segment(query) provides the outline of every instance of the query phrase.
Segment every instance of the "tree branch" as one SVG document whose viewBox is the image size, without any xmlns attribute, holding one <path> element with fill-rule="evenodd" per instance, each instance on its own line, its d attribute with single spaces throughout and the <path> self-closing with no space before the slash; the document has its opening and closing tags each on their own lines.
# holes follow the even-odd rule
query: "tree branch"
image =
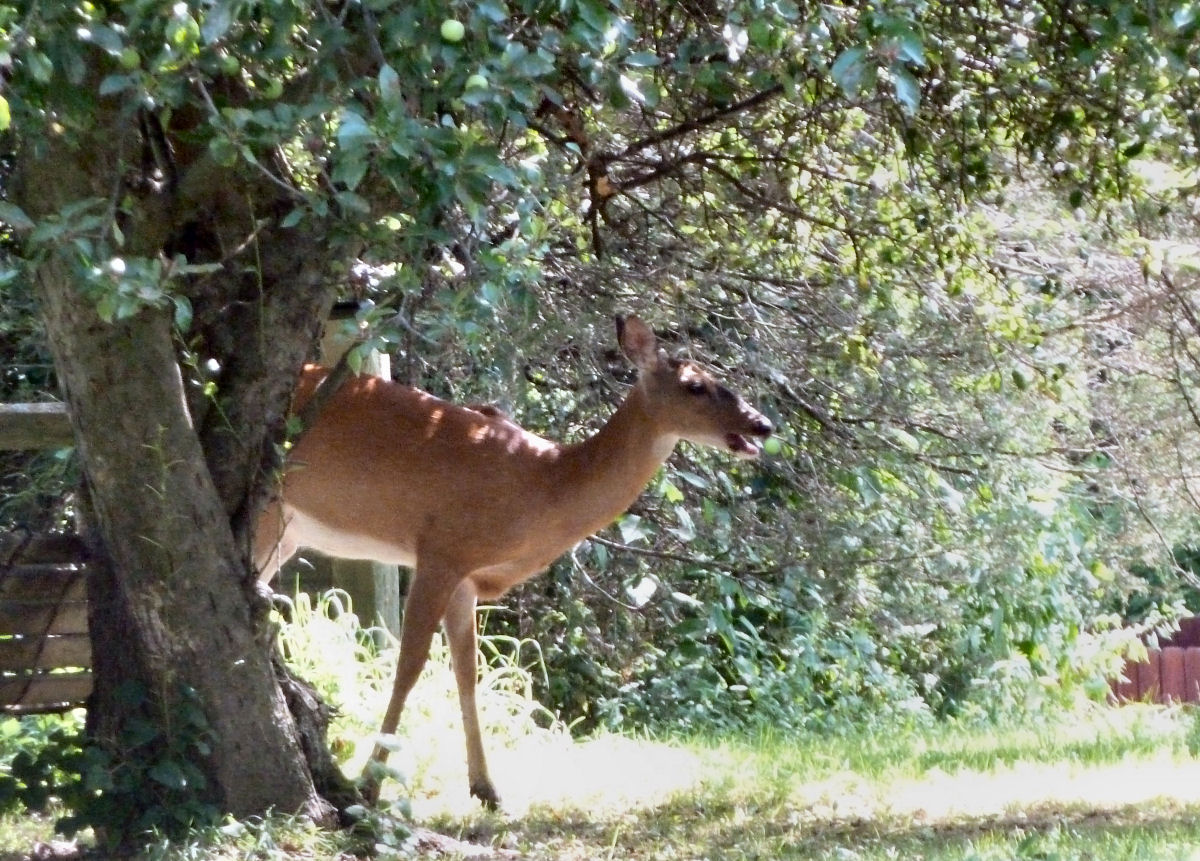
<svg viewBox="0 0 1200 861">
<path fill-rule="evenodd" d="M 650 147 L 681 137 L 734 115 L 754 108 L 778 96 L 784 92 L 783 84 L 776 84 L 755 94 L 725 107 L 685 121 L 671 128 L 655 133 L 629 144 L 616 154 L 597 156 L 608 161 L 620 160 Z"/>
</svg>

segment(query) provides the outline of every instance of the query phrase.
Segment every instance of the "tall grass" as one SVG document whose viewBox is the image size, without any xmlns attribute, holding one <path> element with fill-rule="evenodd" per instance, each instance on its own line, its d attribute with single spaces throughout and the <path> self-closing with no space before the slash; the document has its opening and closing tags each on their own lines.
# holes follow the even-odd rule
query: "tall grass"
<svg viewBox="0 0 1200 861">
<path fill-rule="evenodd" d="M 358 774 L 378 736 L 377 728 L 390 696 L 399 649 L 398 640 L 383 628 L 364 626 L 355 613 L 350 595 L 334 588 L 314 598 L 302 592 L 289 600 L 286 612 L 280 614 L 278 638 L 286 659 L 299 675 L 312 683 L 336 712 L 330 730 L 331 747 L 349 774 Z M 426 794 L 454 791 L 467 795 L 461 718 L 447 644 L 439 634 L 434 640 L 428 662 L 407 701 L 390 763 Z M 535 738 L 564 737 L 565 728 L 533 698 L 533 673 L 541 670 L 540 653 L 533 644 L 505 642 L 504 646 L 482 637 L 477 703 L 488 749 L 503 749 Z M 516 656 L 531 656 L 528 664 Z"/>
</svg>

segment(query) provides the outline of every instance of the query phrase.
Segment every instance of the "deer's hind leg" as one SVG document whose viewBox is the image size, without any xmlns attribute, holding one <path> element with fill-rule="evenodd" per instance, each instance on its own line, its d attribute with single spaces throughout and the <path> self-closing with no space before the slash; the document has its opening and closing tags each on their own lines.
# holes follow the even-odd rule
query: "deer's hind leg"
<svg viewBox="0 0 1200 861">
<path fill-rule="evenodd" d="M 252 559 L 261 582 L 268 583 L 276 576 L 279 570 L 299 549 L 293 530 L 289 528 L 292 517 L 285 507 L 277 500 L 268 504 L 258 519 L 253 540 Z"/>
</svg>

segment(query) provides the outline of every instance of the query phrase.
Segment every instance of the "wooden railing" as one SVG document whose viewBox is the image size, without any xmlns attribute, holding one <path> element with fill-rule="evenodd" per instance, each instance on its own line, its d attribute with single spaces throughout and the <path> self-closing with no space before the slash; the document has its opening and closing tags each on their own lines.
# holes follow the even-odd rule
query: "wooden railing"
<svg viewBox="0 0 1200 861">
<path fill-rule="evenodd" d="M 0 713 L 23 714 L 63 710 L 83 704 L 92 688 L 90 639 L 88 633 L 86 585 L 89 568 L 86 548 L 78 536 L 60 535 L 0 534 Z M 396 567 L 346 560 L 324 560 L 329 571 L 323 580 L 350 593 L 356 610 L 367 624 L 380 624 L 399 634 L 399 579 Z M 66 405 L 57 403 L 0 404 L 0 450 L 56 450 L 75 444 Z M 336 334 L 325 340 L 324 352 L 333 359 L 353 343 L 339 343 Z M 372 371 L 387 376 L 386 364 L 369 366 Z M 340 315 L 353 317 L 353 308 L 343 310 Z"/>
<path fill-rule="evenodd" d="M 56 449 L 71 446 L 74 442 L 66 406 L 61 403 L 28 403 L 24 404 L 0 404 L 0 450 L 45 449 Z"/>
<path fill-rule="evenodd" d="M 92 688 L 90 639 L 88 633 L 86 582 L 88 571 L 86 548 L 77 536 L 61 534 L 39 536 L 17 533 L 0 535 L 0 711 L 13 714 L 59 711 L 83 704 Z"/>
</svg>

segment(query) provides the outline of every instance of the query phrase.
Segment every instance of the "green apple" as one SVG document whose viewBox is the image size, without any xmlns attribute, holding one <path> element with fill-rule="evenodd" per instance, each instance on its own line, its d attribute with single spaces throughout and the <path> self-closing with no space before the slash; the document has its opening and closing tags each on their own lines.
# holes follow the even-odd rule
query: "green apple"
<svg viewBox="0 0 1200 861">
<path fill-rule="evenodd" d="M 440 32 L 442 39 L 448 42 L 455 43 L 462 41 L 465 35 L 465 26 L 460 21 L 453 19 L 445 19 L 440 26 Z"/>
<path fill-rule="evenodd" d="M 481 74 L 473 74 L 466 79 L 465 86 L 465 90 L 478 90 L 487 89 L 489 85 L 488 79 Z"/>
<path fill-rule="evenodd" d="M 122 69 L 129 71 L 137 69 L 141 63 L 141 59 L 137 50 L 132 47 L 126 47 L 119 52 L 118 61 Z"/>
</svg>

